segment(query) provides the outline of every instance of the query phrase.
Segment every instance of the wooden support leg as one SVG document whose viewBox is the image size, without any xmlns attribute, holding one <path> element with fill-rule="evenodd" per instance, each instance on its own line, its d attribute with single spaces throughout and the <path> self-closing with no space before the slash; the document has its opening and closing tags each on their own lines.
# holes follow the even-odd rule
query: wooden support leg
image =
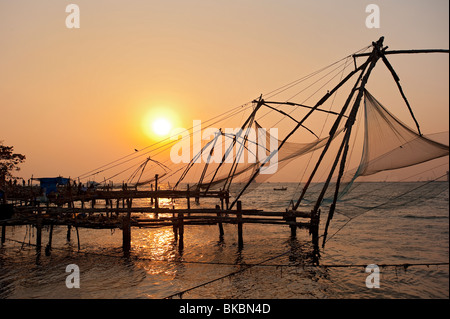
<svg viewBox="0 0 450 319">
<path fill-rule="evenodd" d="M 178 242 L 178 222 L 177 220 L 173 220 L 173 226 L 174 238 L 175 242 Z"/>
<path fill-rule="evenodd" d="M 66 237 L 68 242 L 70 242 L 71 238 L 71 225 L 68 225 L 67 228 L 67 237 Z"/>
<path fill-rule="evenodd" d="M 187 209 L 190 210 L 191 208 L 190 201 L 189 186 L 188 184 L 187 189 Z M 190 213 L 188 213 L 188 216 L 190 216 Z"/>
<path fill-rule="evenodd" d="M 223 240 L 224 233 L 223 226 L 222 222 L 218 222 L 219 232 L 219 236 L 220 240 Z M 218 210 L 217 215 L 219 217 L 223 216 L 222 215 L 220 211 L 220 206 L 218 205 L 216 205 L 216 210 Z"/>
<path fill-rule="evenodd" d="M 80 244 L 79 231 L 77 226 L 75 226 L 76 230 L 77 238 L 78 250 L 80 250 Z"/>
<path fill-rule="evenodd" d="M 312 211 L 311 216 L 311 221 L 310 232 L 312 236 L 312 240 L 313 246 L 318 248 L 319 244 L 319 233 L 320 213 L 320 209 L 316 212 Z"/>
<path fill-rule="evenodd" d="M 51 252 L 52 238 L 53 231 L 53 227 L 54 227 L 52 223 L 50 226 L 49 237 L 49 241 L 46 247 L 45 252 L 46 256 L 50 256 Z"/>
<path fill-rule="evenodd" d="M 36 223 L 36 253 L 40 255 L 42 243 L 42 220 L 39 216 Z"/>
<path fill-rule="evenodd" d="M 289 225 L 291 232 L 291 238 L 296 238 L 297 231 L 297 227 L 295 223 L 296 223 L 296 218 L 294 214 L 292 213 L 288 215 L 286 219 L 289 223 L 292 223 Z"/>
<path fill-rule="evenodd" d="M 159 175 L 157 174 L 155 174 L 155 192 L 157 193 L 159 189 L 158 184 L 158 179 Z M 158 209 L 159 207 L 159 198 L 157 197 L 155 197 L 155 209 Z"/>
<path fill-rule="evenodd" d="M 292 238 L 296 238 L 296 233 L 297 227 L 294 225 L 290 225 L 291 232 L 291 236 Z M 294 221 L 295 223 L 295 220 Z"/>
<path fill-rule="evenodd" d="M 179 219 L 178 223 L 179 233 L 179 246 L 178 246 L 180 251 L 182 251 L 184 247 L 184 221 L 183 219 L 184 215 L 181 211 L 178 215 L 178 219 Z"/>
<path fill-rule="evenodd" d="M 226 210 L 229 210 L 229 196 L 227 193 L 227 196 L 225 198 Z"/>
<path fill-rule="evenodd" d="M 6 239 L 6 225 L 2 225 L 1 243 L 3 245 L 5 243 Z"/>
<path fill-rule="evenodd" d="M 129 254 L 131 247 L 131 235 L 130 218 L 128 212 L 122 222 L 123 240 L 123 251 L 125 255 L 129 255 Z"/>
<path fill-rule="evenodd" d="M 130 252 L 131 246 L 131 211 L 132 203 L 131 199 L 127 199 L 128 212 L 125 216 L 122 222 L 123 238 L 123 251 L 125 256 L 128 256 Z"/>
<path fill-rule="evenodd" d="M 242 214 L 242 206 L 241 201 L 238 201 L 237 204 L 237 217 L 238 235 L 238 246 L 240 250 L 241 248 L 242 250 L 244 241 L 243 240 L 243 233 Z"/>
</svg>

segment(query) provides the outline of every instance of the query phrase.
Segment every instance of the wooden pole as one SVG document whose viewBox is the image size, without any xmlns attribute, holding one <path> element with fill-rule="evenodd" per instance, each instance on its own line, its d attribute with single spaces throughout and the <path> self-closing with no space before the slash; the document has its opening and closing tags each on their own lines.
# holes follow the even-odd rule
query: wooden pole
<svg viewBox="0 0 450 319">
<path fill-rule="evenodd" d="M 150 197 L 150 205 L 153 206 L 154 201 L 153 197 Z M 153 192 L 153 184 L 151 184 L 150 189 L 151 192 Z"/>
<path fill-rule="evenodd" d="M 310 232 L 312 236 L 312 242 L 315 249 L 317 249 L 319 245 L 319 231 L 320 213 L 320 209 L 316 210 L 312 210 L 311 215 L 311 221 Z"/>
<path fill-rule="evenodd" d="M 52 223 L 50 226 L 49 237 L 49 241 L 46 247 L 45 252 L 46 256 L 50 256 L 51 252 L 52 239 L 53 229 L 54 225 Z"/>
<path fill-rule="evenodd" d="M 238 245 L 239 249 L 242 249 L 243 247 L 243 233 L 242 214 L 242 205 L 241 201 L 237 201 L 237 211 L 236 215 L 237 217 L 238 235 Z"/>
<path fill-rule="evenodd" d="M 176 217 L 176 213 L 174 212 L 172 216 L 173 218 L 173 222 L 172 220 L 173 226 L 174 238 L 175 242 L 178 242 L 178 219 L 174 218 Z"/>
<path fill-rule="evenodd" d="M 219 232 L 219 236 L 220 240 L 222 240 L 224 235 L 223 225 L 222 222 L 218 222 Z M 218 210 L 217 215 L 219 217 L 223 216 L 222 215 L 220 211 L 220 206 L 218 205 L 216 205 L 216 210 Z"/>
<path fill-rule="evenodd" d="M 155 174 L 155 193 L 156 191 L 155 195 L 158 191 L 158 179 L 159 175 L 157 174 Z M 155 208 L 158 209 L 159 207 L 159 200 L 157 196 L 155 196 Z"/>
<path fill-rule="evenodd" d="M 78 226 L 74 226 L 76 227 L 77 238 L 78 250 L 80 250 L 80 242 L 79 233 Z"/>
<path fill-rule="evenodd" d="M 189 210 L 191 209 L 190 200 L 190 187 L 188 183 L 187 188 L 187 209 Z"/>
<path fill-rule="evenodd" d="M 383 53 L 384 55 L 401 54 L 408 54 L 427 53 L 449 53 L 449 50 L 443 49 L 423 49 L 421 50 L 398 50 L 386 51 Z M 368 56 L 372 53 L 363 53 L 359 54 L 354 54 L 353 57 L 361 57 Z"/>
<path fill-rule="evenodd" d="M 40 254 L 41 250 L 42 234 L 42 223 L 41 212 L 39 208 L 38 213 L 38 214 L 36 222 L 36 253 L 39 254 Z"/>
<path fill-rule="evenodd" d="M 278 153 L 285 143 L 301 126 L 306 119 L 320 106 L 341 87 L 356 73 L 363 69 L 365 70 L 369 62 L 366 62 L 357 69 L 351 72 L 340 82 L 330 91 L 327 92 L 316 104 L 303 118 L 289 133 L 281 142 L 277 151 Z M 253 181 L 259 173 L 261 168 L 270 161 L 265 160 L 259 167 L 253 174 L 253 175 L 231 204 L 230 208 L 234 207 L 234 205 L 239 199 L 248 187 Z M 359 78 L 357 82 L 359 82 Z M 227 210 L 229 209 L 227 206 Z M 356 83 L 355 86 L 356 89 Z"/>
<path fill-rule="evenodd" d="M 67 227 L 67 237 L 66 237 L 68 242 L 72 241 L 71 240 L 71 227 L 73 226 L 69 225 Z"/>
<path fill-rule="evenodd" d="M 286 220 L 290 223 L 292 223 L 289 225 L 291 232 L 291 236 L 292 238 L 296 238 L 296 235 L 297 227 L 295 223 L 296 223 L 296 219 L 295 214 L 294 215 L 292 211 L 286 213 L 288 214 Z M 295 224 L 292 224 L 293 223 Z"/>
<path fill-rule="evenodd" d="M 1 243 L 3 245 L 5 243 L 6 239 L 6 225 L 2 225 Z"/>
<path fill-rule="evenodd" d="M 365 88 L 371 73 L 380 57 L 382 57 L 382 53 L 383 37 L 381 37 L 377 43 L 374 43 L 374 48 L 369 58 L 370 64 L 366 72 L 362 78 L 358 90 L 358 95 L 357 95 L 352 108 L 345 124 L 346 132 L 345 130 L 345 135 L 342 141 L 334 162 L 329 173 L 328 177 L 316 202 L 312 216 L 315 218 L 320 218 L 319 208 L 321 204 L 326 191 L 331 181 L 334 172 L 340 159 L 344 166 L 348 150 L 350 137 L 351 135 L 353 126 L 356 119 L 356 115 L 360 106 L 362 97 L 363 97 Z M 334 209 L 336 202 L 334 201 L 328 216 L 326 230 L 333 215 Z M 342 175 L 340 174 L 336 183 L 335 198 L 337 200 L 337 193 L 339 190 L 339 186 Z M 325 151 L 330 142 L 330 139 L 324 149 Z M 297 207 L 302 197 L 302 195 L 297 202 Z M 320 160 L 316 165 L 315 170 L 320 163 Z M 317 229 L 318 227 L 319 221 L 317 221 Z M 326 234 L 324 237 L 324 245 L 326 236 Z M 344 156 L 341 158 L 342 151 Z M 341 166 L 341 174 L 343 168 Z M 313 242 L 315 239 L 313 235 Z M 309 181 L 311 180 L 312 174 Z M 323 152 L 321 158 L 323 157 Z M 318 242 L 318 237 L 316 239 Z"/>
<path fill-rule="evenodd" d="M 226 210 L 229 210 L 229 200 L 230 198 L 229 193 L 230 192 L 226 191 L 226 195 L 225 200 Z"/>
<path fill-rule="evenodd" d="M 131 209 L 132 203 L 130 199 L 127 199 L 128 212 L 126 214 L 122 221 L 123 241 L 123 251 L 125 255 L 129 255 L 129 254 L 131 247 L 131 227 L 130 223 L 131 215 Z"/>
<path fill-rule="evenodd" d="M 184 222 L 183 218 L 184 216 L 183 212 L 179 212 L 178 215 L 178 219 L 179 237 L 179 246 L 178 246 L 180 251 L 183 250 L 184 246 Z"/>
</svg>

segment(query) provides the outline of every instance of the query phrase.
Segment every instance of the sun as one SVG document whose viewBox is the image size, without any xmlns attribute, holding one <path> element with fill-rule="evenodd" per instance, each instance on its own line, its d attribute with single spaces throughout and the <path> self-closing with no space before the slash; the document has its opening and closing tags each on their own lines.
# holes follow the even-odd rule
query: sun
<svg viewBox="0 0 450 319">
<path fill-rule="evenodd" d="M 163 117 L 159 117 L 152 122 L 152 127 L 153 133 L 154 133 L 159 136 L 165 136 L 169 134 L 172 128 L 172 125 L 170 121 Z"/>
<path fill-rule="evenodd" d="M 174 128 L 180 126 L 178 114 L 175 110 L 175 108 L 170 106 L 166 104 L 166 106 L 161 106 L 147 105 L 147 109 L 145 113 L 143 113 L 140 119 L 142 132 L 146 137 L 153 141 L 159 141 L 162 139 L 164 140 L 168 137 L 173 133 Z"/>
</svg>

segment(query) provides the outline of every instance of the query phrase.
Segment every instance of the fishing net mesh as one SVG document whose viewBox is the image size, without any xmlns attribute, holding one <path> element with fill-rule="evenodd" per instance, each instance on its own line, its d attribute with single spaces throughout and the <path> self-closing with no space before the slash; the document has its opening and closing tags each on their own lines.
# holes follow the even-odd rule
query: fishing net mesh
<svg viewBox="0 0 450 319">
<path fill-rule="evenodd" d="M 426 137 L 420 135 L 403 123 L 391 113 L 376 99 L 368 91 L 364 91 L 364 137 L 363 148 L 360 163 L 357 168 L 347 171 L 343 178 L 343 183 L 340 188 L 339 199 L 341 208 L 339 212 L 349 217 L 354 217 L 368 210 L 381 209 L 393 209 L 417 204 L 417 200 L 421 198 L 431 198 L 438 195 L 448 189 L 448 184 L 438 182 L 445 180 L 444 176 L 437 176 L 436 180 L 417 182 L 402 185 L 402 191 L 393 190 L 386 192 L 386 183 L 379 183 L 379 187 L 371 188 L 370 192 L 366 190 L 365 183 L 358 183 L 359 180 L 367 176 L 374 176 L 378 173 L 411 168 L 430 161 L 444 157 L 449 156 L 449 146 L 443 141 L 436 141 L 436 139 L 443 140 L 448 139 L 448 132 L 430 135 Z M 330 202 L 330 198 L 325 198 L 324 203 Z M 370 207 L 365 203 L 371 203 Z"/>
</svg>

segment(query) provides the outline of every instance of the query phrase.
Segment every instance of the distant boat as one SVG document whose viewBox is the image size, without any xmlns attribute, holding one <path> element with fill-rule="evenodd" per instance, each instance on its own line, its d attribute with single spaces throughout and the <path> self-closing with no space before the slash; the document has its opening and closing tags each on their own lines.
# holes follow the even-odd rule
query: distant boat
<svg viewBox="0 0 450 319">
<path fill-rule="evenodd" d="M 287 189 L 287 187 L 282 187 L 280 188 L 275 188 L 272 190 L 279 191 L 286 191 Z"/>
</svg>

